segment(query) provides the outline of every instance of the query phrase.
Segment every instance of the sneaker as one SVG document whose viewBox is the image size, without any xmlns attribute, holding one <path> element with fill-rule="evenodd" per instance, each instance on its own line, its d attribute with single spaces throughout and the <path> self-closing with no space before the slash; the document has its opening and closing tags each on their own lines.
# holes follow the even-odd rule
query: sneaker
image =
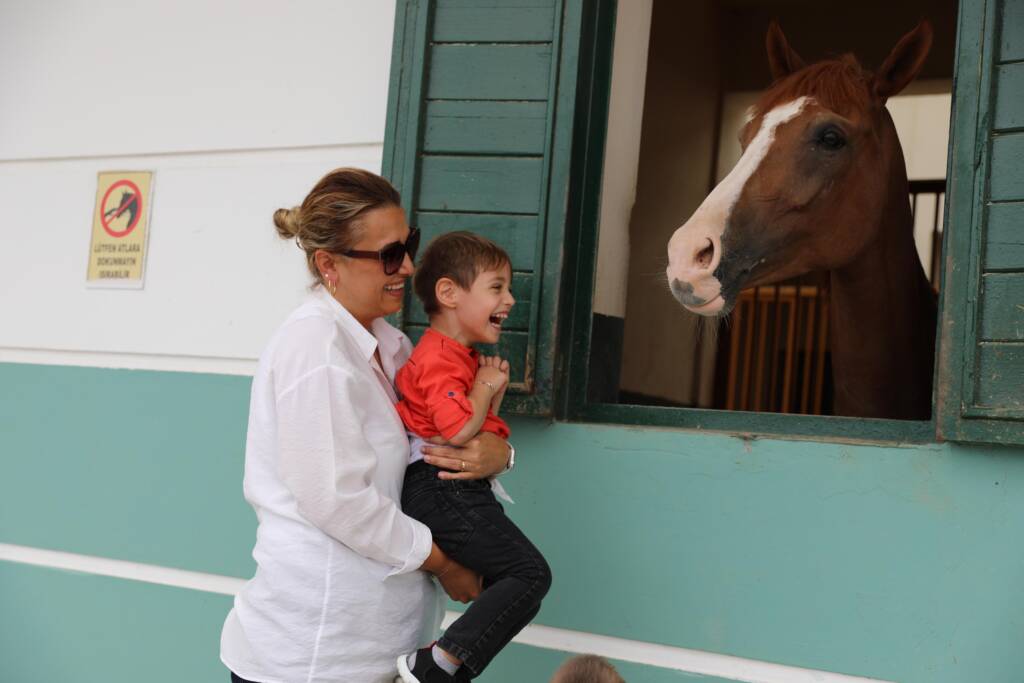
<svg viewBox="0 0 1024 683">
<path fill-rule="evenodd" d="M 397 661 L 399 676 L 396 680 L 405 683 L 449 683 L 462 679 L 449 675 L 437 665 L 433 658 L 431 645 L 417 650 L 414 666 L 410 669 L 408 665 L 408 655 L 400 655 Z"/>
</svg>

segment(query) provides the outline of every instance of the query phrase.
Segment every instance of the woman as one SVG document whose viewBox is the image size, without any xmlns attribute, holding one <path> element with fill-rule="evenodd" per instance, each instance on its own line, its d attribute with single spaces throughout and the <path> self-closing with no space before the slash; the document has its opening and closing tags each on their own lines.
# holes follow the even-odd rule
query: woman
<svg viewBox="0 0 1024 683">
<path fill-rule="evenodd" d="M 446 557 L 434 543 L 427 527 L 403 514 L 398 503 L 410 446 L 395 407 L 394 374 L 412 352 L 409 340 L 382 318 L 401 309 L 405 282 L 411 274 L 419 234 L 408 227 L 397 191 L 383 178 L 359 169 L 339 169 L 325 176 L 296 209 L 276 211 L 274 220 L 281 238 L 294 239 L 305 252 L 315 283 L 313 294 L 280 326 L 262 355 L 253 381 L 246 449 L 244 494 L 257 513 L 256 574 L 239 593 L 222 631 L 221 659 L 232 672 L 232 680 L 262 683 L 327 682 L 392 683 L 396 657 L 429 641 L 439 624 L 438 595 L 427 572 L 434 574 L 451 598 L 466 602 L 479 592 L 480 577 Z M 464 478 L 480 478 L 504 471 L 512 451 L 503 440 L 487 433 L 464 449 L 432 448 L 427 460 Z"/>
</svg>

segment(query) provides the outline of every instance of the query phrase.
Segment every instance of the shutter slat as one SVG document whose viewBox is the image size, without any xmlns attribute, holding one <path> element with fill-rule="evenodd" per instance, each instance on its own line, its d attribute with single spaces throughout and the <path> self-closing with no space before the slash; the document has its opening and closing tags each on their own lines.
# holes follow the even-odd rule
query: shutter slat
<svg viewBox="0 0 1024 683">
<path fill-rule="evenodd" d="M 423 148 L 426 153 L 526 154 L 540 155 L 544 152 L 547 111 L 547 102 L 442 101 L 427 102 Z"/>
<path fill-rule="evenodd" d="M 427 244 L 439 235 L 448 232 L 459 230 L 466 230 L 483 236 L 495 242 L 507 251 L 512 262 L 513 270 L 520 271 L 534 271 L 535 267 L 538 232 L 538 217 L 534 215 L 502 215 L 474 213 L 435 213 L 422 211 L 415 214 L 414 223 L 422 232 L 422 244 Z"/>
<path fill-rule="evenodd" d="M 438 0 L 437 4 L 439 8 L 483 8 L 500 10 L 508 8 L 529 8 L 537 10 L 542 10 L 557 7 L 559 4 L 558 0 Z"/>
<path fill-rule="evenodd" d="M 991 145 L 990 190 L 990 199 L 994 201 L 1024 200 L 1024 133 L 1012 133 L 993 137 Z M 1020 92 L 1017 97 L 1024 98 L 1024 92 Z"/>
<path fill-rule="evenodd" d="M 1003 62 L 1015 60 L 1024 60 L 1024 0 L 1003 0 L 1000 15 L 1002 28 L 999 55 L 999 60 Z"/>
<path fill-rule="evenodd" d="M 428 210 L 499 213 L 537 213 L 540 209 L 540 189 L 543 167 L 542 158 L 426 156 L 421 161 L 421 184 L 416 210 Z"/>
<path fill-rule="evenodd" d="M 1011 202 L 1013 203 L 995 204 L 988 206 L 988 218 L 985 248 L 985 269 L 991 271 L 1019 269 L 1024 263 L 1024 202 Z"/>
<path fill-rule="evenodd" d="M 987 342 L 980 345 L 978 354 L 977 393 L 977 406 L 997 409 L 1004 416 L 1024 416 L 1024 343 Z"/>
<path fill-rule="evenodd" d="M 990 273 L 983 276 L 983 288 L 981 322 L 981 338 L 985 341 L 1024 341 L 1024 273 Z M 1019 388 L 1024 395 L 1024 385 Z"/>
<path fill-rule="evenodd" d="M 529 6 L 515 7 L 488 7 L 486 3 L 474 4 L 439 2 L 434 22 L 433 42 L 534 42 L 551 41 L 554 23 L 554 10 L 551 3 L 533 3 Z"/>
<path fill-rule="evenodd" d="M 437 45 L 432 47 L 427 95 L 429 99 L 483 100 L 547 100 L 549 93 L 549 79 L 552 51 L 551 44 L 535 45 Z"/>
<path fill-rule="evenodd" d="M 996 90 L 995 111 L 993 126 L 996 130 L 1016 128 L 1024 128 L 1024 71 L 1024 62 L 997 66 L 995 86 Z"/>
</svg>

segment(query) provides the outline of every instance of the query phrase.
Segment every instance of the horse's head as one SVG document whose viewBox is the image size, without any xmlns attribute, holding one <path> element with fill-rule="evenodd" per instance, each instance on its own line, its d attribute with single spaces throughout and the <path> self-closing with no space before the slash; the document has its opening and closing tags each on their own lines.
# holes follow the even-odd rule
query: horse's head
<svg viewBox="0 0 1024 683">
<path fill-rule="evenodd" d="M 816 270 L 832 270 L 852 261 L 875 239 L 879 219 L 891 197 L 890 178 L 905 170 L 894 127 L 884 107 L 887 98 L 899 92 L 917 75 L 931 46 L 932 28 L 924 21 L 899 41 L 876 74 L 865 72 L 851 55 L 806 66 L 789 45 L 777 23 L 772 22 L 767 35 L 768 57 L 775 81 L 750 111 L 739 138 L 744 152 L 734 168 L 669 240 L 667 276 L 672 294 L 689 310 L 704 315 L 727 315 L 741 289 L 793 277 Z"/>
</svg>

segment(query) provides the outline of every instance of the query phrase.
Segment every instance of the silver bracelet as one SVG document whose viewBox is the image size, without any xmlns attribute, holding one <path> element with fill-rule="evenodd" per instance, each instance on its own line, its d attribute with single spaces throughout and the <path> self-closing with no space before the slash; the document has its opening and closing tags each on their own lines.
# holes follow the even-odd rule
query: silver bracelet
<svg viewBox="0 0 1024 683">
<path fill-rule="evenodd" d="M 515 450 L 514 446 L 510 443 L 506 442 L 509 448 L 509 454 L 508 461 L 504 469 L 501 474 L 511 471 L 515 465 Z"/>
</svg>

